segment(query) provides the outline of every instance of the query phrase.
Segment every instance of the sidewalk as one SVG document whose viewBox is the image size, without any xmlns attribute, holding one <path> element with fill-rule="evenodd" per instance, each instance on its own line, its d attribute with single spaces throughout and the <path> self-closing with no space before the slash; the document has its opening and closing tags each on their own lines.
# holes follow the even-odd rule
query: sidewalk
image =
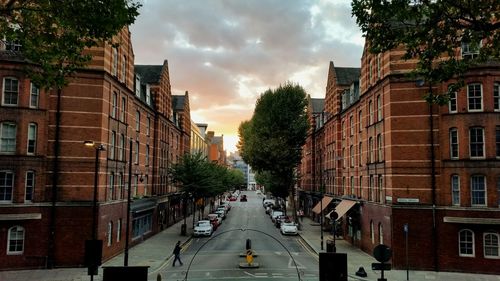
<svg viewBox="0 0 500 281">
<path fill-rule="evenodd" d="M 349 280 L 372 280 L 376 281 L 380 277 L 380 271 L 372 271 L 371 264 L 377 262 L 373 257 L 362 251 L 358 248 L 353 246 L 348 242 L 342 239 L 336 239 L 336 247 L 337 253 L 347 253 L 348 265 L 348 272 Z M 500 276 L 479 274 L 452 273 L 448 272 L 420 271 L 409 270 L 409 280 L 414 281 L 426 281 L 430 280 L 445 281 L 453 280 L 476 281 L 500 281 Z M 323 231 L 323 242 L 324 250 L 321 250 L 321 232 L 319 224 L 306 217 L 304 217 L 301 223 L 301 230 L 299 234 L 308 245 L 317 253 L 326 252 L 326 241 L 334 238 L 327 231 Z M 407 280 L 407 274 L 406 270 L 393 270 L 389 271 L 384 271 L 384 277 L 389 281 L 402 281 Z M 358 277 L 354 274 L 362 265 L 367 273 L 367 278 Z"/>
</svg>

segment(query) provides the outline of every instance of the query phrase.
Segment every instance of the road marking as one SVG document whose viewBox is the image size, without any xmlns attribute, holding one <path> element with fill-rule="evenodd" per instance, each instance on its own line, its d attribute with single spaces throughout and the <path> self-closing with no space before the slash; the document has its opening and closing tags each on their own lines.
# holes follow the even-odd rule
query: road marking
<svg viewBox="0 0 500 281">
<path fill-rule="evenodd" d="M 297 238 L 297 242 L 301 245 L 303 249 L 307 252 L 314 258 L 319 262 L 319 255 L 313 251 L 311 250 L 309 246 L 305 245 L 302 239 Z"/>
<path fill-rule="evenodd" d="M 306 267 L 297 260 L 295 260 L 295 263 L 294 263 L 291 257 L 290 256 L 288 264 L 288 268 L 293 268 L 306 269 Z M 295 265 L 296 263 L 297 267 L 295 267 Z"/>
</svg>

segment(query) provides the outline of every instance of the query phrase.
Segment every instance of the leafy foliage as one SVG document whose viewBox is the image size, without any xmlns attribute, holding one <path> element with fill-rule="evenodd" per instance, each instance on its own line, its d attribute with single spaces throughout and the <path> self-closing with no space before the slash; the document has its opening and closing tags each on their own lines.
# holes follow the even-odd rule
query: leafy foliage
<svg viewBox="0 0 500 281">
<path fill-rule="evenodd" d="M 238 146 L 242 158 L 256 171 L 267 179 L 267 183 L 271 186 L 271 192 L 276 196 L 285 197 L 293 183 L 293 172 L 301 159 L 301 148 L 305 143 L 309 126 L 306 111 L 307 104 L 306 93 L 303 88 L 298 85 L 288 83 L 273 90 L 267 90 L 257 101 L 252 119 L 241 123 L 239 129 L 240 140 Z"/>
<path fill-rule="evenodd" d="M 91 56 L 83 52 L 87 48 L 100 45 L 111 40 L 113 36 L 126 26 L 132 24 L 139 13 L 140 4 L 127 0 L 17 0 L 0 1 L 0 38 L 4 38 L 5 42 L 14 42 L 21 45 L 22 58 L 38 66 L 38 68 L 26 68 L 27 73 L 35 83 L 45 88 L 55 87 L 62 88 L 66 83 L 67 76 L 73 73 L 76 69 L 85 65 L 90 61 Z"/>
<path fill-rule="evenodd" d="M 483 62 L 500 57 L 500 2 L 496 0 L 471 1 L 467 0 L 352 0 L 352 12 L 368 43 L 369 49 L 372 53 L 378 53 L 404 46 L 406 52 L 403 59 L 418 59 L 417 68 L 413 74 L 422 77 L 430 84 L 447 81 L 455 77 L 459 80 L 448 92 L 455 91 L 462 86 L 462 76 L 470 67 Z M 458 52 L 462 43 L 467 43 L 472 50 L 480 49 L 480 53 L 474 59 L 461 59 Z M 426 98 L 429 102 L 441 104 L 447 100 L 431 96 Z"/>
</svg>

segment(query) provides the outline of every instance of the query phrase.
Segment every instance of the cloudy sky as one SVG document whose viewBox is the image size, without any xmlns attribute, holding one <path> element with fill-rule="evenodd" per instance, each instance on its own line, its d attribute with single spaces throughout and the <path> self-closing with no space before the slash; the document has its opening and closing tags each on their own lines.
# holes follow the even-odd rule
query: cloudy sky
<svg viewBox="0 0 500 281">
<path fill-rule="evenodd" d="M 240 123 L 251 118 L 256 100 L 266 89 L 273 89 L 289 80 L 299 84 L 313 97 L 324 98 L 328 66 L 331 60 L 336 66 L 359 67 L 364 39 L 351 15 L 350 0 L 142 0 L 143 6 L 135 23 L 131 28 L 136 64 L 146 64 L 159 65 L 168 60 L 171 83 L 173 94 L 178 95 L 189 92 L 192 119 L 198 123 L 208 123 L 208 129 L 214 131 L 217 136 L 223 134 L 226 151 L 234 151 L 237 140 L 237 130 Z"/>
</svg>

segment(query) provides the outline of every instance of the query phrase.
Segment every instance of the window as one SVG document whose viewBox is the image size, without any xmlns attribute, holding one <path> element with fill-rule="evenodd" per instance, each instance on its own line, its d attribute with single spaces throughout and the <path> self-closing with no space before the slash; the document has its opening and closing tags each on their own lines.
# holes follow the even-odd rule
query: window
<svg viewBox="0 0 500 281">
<path fill-rule="evenodd" d="M 359 142 L 358 148 L 359 152 L 358 156 L 359 166 L 362 166 L 362 142 Z"/>
<path fill-rule="evenodd" d="M 474 83 L 476 84 L 470 84 L 467 86 L 468 102 L 468 110 L 471 111 L 482 111 L 482 85 L 478 83 Z"/>
<path fill-rule="evenodd" d="M 121 238 L 121 233 L 122 223 L 122 219 L 118 219 L 117 223 L 117 227 L 116 242 L 120 242 Z"/>
<path fill-rule="evenodd" d="M 150 153 L 149 155 L 150 149 L 149 145 L 146 145 L 145 158 L 145 166 L 149 166 L 149 159 Z"/>
<path fill-rule="evenodd" d="M 453 159 L 458 159 L 459 157 L 459 152 L 458 133 L 457 128 L 451 128 L 449 132 L 450 144 L 450 158 Z"/>
<path fill-rule="evenodd" d="M 382 223 L 380 223 L 378 224 L 379 238 L 379 244 L 383 244 L 384 240 L 383 237 L 383 228 Z"/>
<path fill-rule="evenodd" d="M 116 133 L 115 131 L 111 131 L 110 140 L 110 147 L 109 151 L 110 155 L 109 154 L 110 159 L 114 159 L 115 157 L 116 139 Z"/>
<path fill-rule="evenodd" d="M 470 157 L 473 158 L 480 158 L 484 157 L 484 128 L 480 127 L 474 127 L 470 129 Z"/>
<path fill-rule="evenodd" d="M 349 154 L 350 152 L 350 166 L 353 167 L 354 167 L 355 163 L 354 162 L 354 147 L 352 144 L 349 149 L 350 150 Z"/>
<path fill-rule="evenodd" d="M 369 157 L 369 161 L 367 162 L 372 163 L 374 160 L 374 154 L 373 143 L 373 139 L 371 136 L 369 139 L 369 145 L 368 149 Z"/>
<path fill-rule="evenodd" d="M 124 183 L 123 178 L 123 174 L 121 173 L 119 173 L 117 179 L 117 187 L 116 196 L 115 196 L 118 200 L 122 199 L 123 191 L 124 190 L 123 185 Z"/>
<path fill-rule="evenodd" d="M 381 78 L 381 54 L 378 54 L 377 57 L 377 78 Z"/>
<path fill-rule="evenodd" d="M 33 200 L 33 196 L 35 185 L 35 172 L 33 171 L 28 171 L 26 172 L 25 187 L 25 200 L 26 202 L 30 202 Z"/>
<path fill-rule="evenodd" d="M 7 77 L 3 79 L 3 105 L 12 106 L 16 106 L 18 103 L 19 87 L 19 83 L 17 79 L 15 78 Z"/>
<path fill-rule="evenodd" d="M 342 177 L 342 187 L 341 185 L 342 194 L 346 194 L 346 178 L 344 177 Z"/>
<path fill-rule="evenodd" d="M 462 256 L 473 257 L 474 255 L 474 234 L 472 231 L 468 230 L 461 230 L 459 233 L 459 255 Z"/>
<path fill-rule="evenodd" d="M 7 153 L 14 153 L 16 148 L 16 124 L 7 122 L 5 122 L 1 124 L 0 141 L 0 152 Z"/>
<path fill-rule="evenodd" d="M 494 111 L 500 111 L 500 84 L 499 82 L 495 82 L 497 83 L 494 83 L 493 91 L 494 105 Z"/>
<path fill-rule="evenodd" d="M 500 258 L 499 249 L 499 234 L 495 233 L 490 233 L 486 232 L 488 233 L 484 233 L 484 239 L 483 243 L 484 247 L 484 257 L 487 258 L 496 258 L 496 259 Z"/>
<path fill-rule="evenodd" d="M 370 221 L 370 236 L 372 244 L 376 243 L 375 242 L 374 224 L 373 221 Z"/>
<path fill-rule="evenodd" d="M 346 159 L 345 148 L 342 148 L 342 165 L 343 163 L 342 167 L 345 168 L 346 168 L 347 165 L 346 164 L 348 161 L 348 159 Z"/>
<path fill-rule="evenodd" d="M 126 101 L 125 97 L 122 97 L 121 102 L 120 120 L 120 121 L 125 122 L 126 106 Z"/>
<path fill-rule="evenodd" d="M 139 141 L 136 141 L 135 146 L 135 163 L 138 164 L 139 162 Z"/>
<path fill-rule="evenodd" d="M 146 104 L 151 105 L 151 92 L 150 87 L 151 86 L 147 85 L 146 90 Z"/>
<path fill-rule="evenodd" d="M 500 207 L 500 177 L 498 177 L 497 180 L 497 195 L 498 207 Z"/>
<path fill-rule="evenodd" d="M 120 137 L 118 151 L 118 157 L 120 161 L 126 160 L 125 159 L 125 136 L 122 134 L 120 134 Z"/>
<path fill-rule="evenodd" d="M 500 158 L 500 127 L 496 127 L 496 138 L 495 136 L 496 142 L 496 157 L 499 158 Z"/>
<path fill-rule="evenodd" d="M 481 45 L 481 43 L 479 44 L 475 43 L 463 42 L 461 44 L 461 55 L 463 59 L 472 59 L 476 58 L 479 54 L 479 49 Z"/>
<path fill-rule="evenodd" d="M 114 92 L 112 96 L 112 102 L 111 117 L 116 118 L 117 116 L 117 112 L 118 108 L 117 101 L 118 97 L 116 92 Z"/>
<path fill-rule="evenodd" d="M 19 40 L 14 40 L 16 41 L 9 41 L 5 42 L 5 50 L 12 51 L 21 51 L 21 49 L 22 45 L 20 44 Z"/>
<path fill-rule="evenodd" d="M 372 73 L 373 69 L 372 68 L 372 61 L 370 58 L 369 63 L 369 74 L 368 72 L 369 78 L 368 78 L 369 80 L 370 85 L 372 82 L 372 77 L 373 79 Z"/>
<path fill-rule="evenodd" d="M 150 130 L 151 122 L 151 118 L 149 117 L 147 117 L 146 122 L 147 120 L 146 124 L 147 128 L 146 126 L 146 135 L 149 136 L 150 136 Z"/>
<path fill-rule="evenodd" d="M 381 121 L 383 117 L 382 110 L 382 102 L 381 97 L 379 94 L 377 97 L 377 121 Z"/>
<path fill-rule="evenodd" d="M 14 176 L 13 172 L 9 171 L 0 171 L 0 202 L 3 201 L 8 201 L 8 202 L 12 201 L 12 197 L 14 182 Z"/>
<path fill-rule="evenodd" d="M 359 132 L 363 131 L 362 130 L 362 126 L 363 128 L 362 123 L 362 113 L 361 109 L 358 113 L 359 127 Z"/>
<path fill-rule="evenodd" d="M 451 178 L 451 185 L 452 201 L 452 205 L 456 206 L 460 206 L 460 180 L 459 175 L 452 175 Z"/>
<path fill-rule="evenodd" d="M 33 155 L 36 151 L 36 145 L 37 129 L 37 125 L 34 123 L 30 123 L 28 126 L 28 133 L 27 150 L 27 154 Z"/>
<path fill-rule="evenodd" d="M 350 195 L 354 195 L 354 176 L 351 176 L 350 179 Z"/>
<path fill-rule="evenodd" d="M 358 195 L 360 199 L 362 196 L 362 182 L 363 178 L 361 175 L 359 178 L 359 188 Z"/>
<path fill-rule="evenodd" d="M 111 222 L 108 223 L 107 234 L 107 246 L 111 246 L 112 244 L 113 237 L 112 235 L 113 227 L 113 223 Z"/>
<path fill-rule="evenodd" d="M 370 100 L 368 105 L 369 117 L 369 125 L 373 124 L 374 120 L 374 116 L 373 107 L 372 101 Z"/>
<path fill-rule="evenodd" d="M 341 125 L 342 139 L 345 139 L 346 135 L 345 130 L 345 121 L 342 121 Z"/>
<path fill-rule="evenodd" d="M 118 51 L 116 47 L 112 47 L 112 68 L 111 72 L 113 76 L 117 76 L 118 60 Z"/>
<path fill-rule="evenodd" d="M 32 83 L 30 83 L 30 108 L 38 108 L 39 104 L 39 97 L 40 91 L 39 87 Z"/>
<path fill-rule="evenodd" d="M 383 135 L 379 134 L 377 136 L 377 157 L 379 162 L 383 161 L 383 155 L 382 136 Z"/>
<path fill-rule="evenodd" d="M 471 205 L 474 206 L 486 206 L 486 183 L 485 176 L 481 175 L 475 175 L 471 177 L 471 201 L 472 199 Z"/>
<path fill-rule="evenodd" d="M 349 119 L 350 127 L 350 134 L 351 136 L 354 135 L 354 117 L 351 115 Z"/>
<path fill-rule="evenodd" d="M 368 201 L 373 201 L 373 188 L 374 182 L 373 175 L 370 175 L 369 180 L 369 184 L 368 197 Z"/>
<path fill-rule="evenodd" d="M 19 226 L 15 226 L 8 229 L 8 237 L 7 254 L 10 255 L 18 255 L 23 253 L 24 249 L 24 240 L 25 232 L 23 227 Z"/>
<path fill-rule="evenodd" d="M 109 189 L 108 200 L 112 200 L 115 199 L 115 176 L 114 172 L 111 172 L 109 176 Z"/>
<path fill-rule="evenodd" d="M 138 193 L 138 175 L 136 175 L 138 174 L 134 175 L 133 181 L 133 185 L 132 189 L 133 187 L 132 194 L 135 198 L 136 197 Z"/>
<path fill-rule="evenodd" d="M 138 131 L 139 133 L 140 129 L 140 111 L 137 110 L 136 113 L 136 131 Z"/>
<path fill-rule="evenodd" d="M 384 203 L 385 201 L 384 195 L 383 192 L 384 191 L 383 186 L 383 177 L 384 176 L 380 175 L 378 177 L 378 190 L 379 202 Z"/>
<path fill-rule="evenodd" d="M 121 71 L 122 70 L 121 76 L 122 82 L 123 80 L 126 84 L 127 76 L 126 78 L 127 72 L 127 57 L 124 55 L 122 59 L 122 67 Z"/>
<path fill-rule="evenodd" d="M 449 93 L 449 112 L 452 113 L 456 113 L 457 111 L 457 94 L 456 92 L 453 92 Z"/>
</svg>

